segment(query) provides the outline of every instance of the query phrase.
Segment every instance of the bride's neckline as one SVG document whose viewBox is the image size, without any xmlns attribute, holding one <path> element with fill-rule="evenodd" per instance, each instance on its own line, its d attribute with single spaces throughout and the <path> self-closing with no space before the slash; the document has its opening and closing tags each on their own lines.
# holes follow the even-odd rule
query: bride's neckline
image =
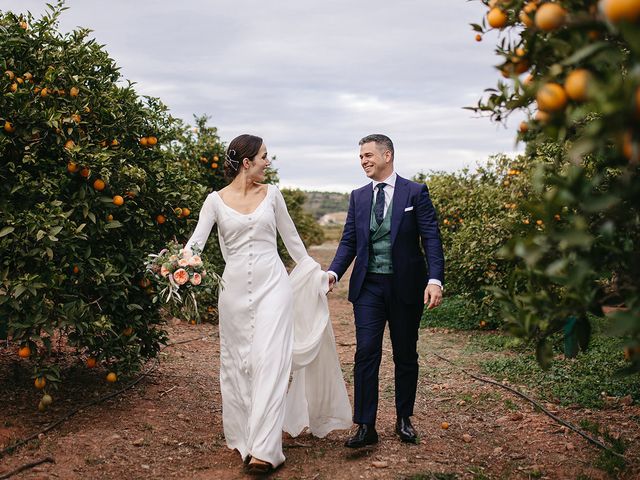
<svg viewBox="0 0 640 480">
<path fill-rule="evenodd" d="M 262 206 L 265 202 L 271 190 L 271 186 L 267 184 L 267 191 L 264 197 L 252 212 L 248 213 L 242 213 L 231 207 L 225 203 L 218 191 L 214 191 L 218 197 L 220 201 L 225 207 L 238 215 L 247 216 L 255 214 Z"/>
</svg>

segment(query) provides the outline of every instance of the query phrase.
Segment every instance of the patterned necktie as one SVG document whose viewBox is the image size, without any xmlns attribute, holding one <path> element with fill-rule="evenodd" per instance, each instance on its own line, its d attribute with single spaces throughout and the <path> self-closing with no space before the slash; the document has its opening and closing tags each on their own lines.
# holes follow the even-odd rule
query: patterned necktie
<svg viewBox="0 0 640 480">
<path fill-rule="evenodd" d="M 378 190 L 376 195 L 376 199 L 374 209 L 375 220 L 379 226 L 383 222 L 384 214 L 385 199 L 384 188 L 387 185 L 381 181 L 376 187 Z"/>
</svg>

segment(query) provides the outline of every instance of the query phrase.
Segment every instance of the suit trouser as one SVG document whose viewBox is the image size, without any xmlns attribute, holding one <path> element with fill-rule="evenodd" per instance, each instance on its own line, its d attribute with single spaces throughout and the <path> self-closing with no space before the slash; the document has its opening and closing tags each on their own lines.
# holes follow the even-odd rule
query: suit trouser
<svg viewBox="0 0 640 480">
<path fill-rule="evenodd" d="M 354 423 L 375 425 L 378 401 L 379 368 L 382 356 L 382 345 L 385 325 L 388 320 L 392 345 L 395 370 L 395 395 L 396 413 L 398 417 L 408 417 L 412 415 L 415 401 L 418 375 L 418 364 L 417 343 L 420 320 L 424 306 L 422 302 L 411 304 L 403 303 L 392 291 L 392 275 L 367 273 L 360 295 L 353 304 L 356 330 L 356 349 L 354 371 Z"/>
</svg>

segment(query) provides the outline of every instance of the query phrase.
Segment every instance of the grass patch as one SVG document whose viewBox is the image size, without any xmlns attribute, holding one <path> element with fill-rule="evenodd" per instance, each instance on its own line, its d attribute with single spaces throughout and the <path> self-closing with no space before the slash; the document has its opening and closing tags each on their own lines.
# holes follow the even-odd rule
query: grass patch
<svg viewBox="0 0 640 480">
<path fill-rule="evenodd" d="M 469 330 L 478 329 L 479 323 L 481 319 L 473 302 L 463 296 L 446 297 L 439 307 L 431 310 L 424 310 L 421 322 L 421 328 L 430 327 L 449 328 L 461 330 Z"/>
<path fill-rule="evenodd" d="M 416 474 L 410 476 L 404 477 L 404 480 L 454 480 L 458 479 L 458 475 L 451 473 L 427 472 L 424 473 Z"/>
<path fill-rule="evenodd" d="M 480 352 L 492 352 L 515 351 L 519 351 L 523 352 L 527 350 L 527 344 L 522 340 L 513 336 L 497 333 L 488 333 L 486 334 L 479 334 L 470 338 L 469 342 L 465 347 L 465 352 L 469 353 Z"/>
<path fill-rule="evenodd" d="M 506 379 L 513 383 L 526 385 L 536 391 L 539 398 L 565 405 L 574 404 L 590 408 L 601 408 L 603 404 L 602 391 L 608 395 L 620 397 L 631 394 L 635 401 L 640 400 L 640 374 L 625 375 L 619 372 L 627 365 L 622 354 L 624 341 L 618 338 L 606 337 L 596 330 L 592 338 L 589 351 L 580 353 L 576 359 L 566 359 L 561 355 L 556 356 L 549 370 L 545 371 L 540 368 L 531 349 L 517 356 L 500 357 L 480 363 L 483 372 L 499 380 Z M 561 353 L 559 345 L 555 345 L 557 353 Z"/>
<path fill-rule="evenodd" d="M 584 430 L 589 432 L 596 437 L 602 436 L 605 440 L 605 444 L 609 446 L 613 451 L 620 454 L 624 454 L 626 447 L 622 439 L 613 439 L 610 434 L 597 423 L 585 419 L 580 421 L 580 427 Z M 605 471 L 613 477 L 617 477 L 626 467 L 626 462 L 609 451 L 601 450 L 600 454 L 594 463 L 595 467 Z"/>
</svg>

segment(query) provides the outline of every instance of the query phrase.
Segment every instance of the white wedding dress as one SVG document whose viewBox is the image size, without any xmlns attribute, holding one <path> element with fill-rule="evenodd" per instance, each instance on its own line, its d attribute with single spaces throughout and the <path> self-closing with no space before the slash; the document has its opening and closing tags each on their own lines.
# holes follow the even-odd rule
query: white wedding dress
<svg viewBox="0 0 640 480">
<path fill-rule="evenodd" d="M 221 249 L 226 263 L 219 299 L 220 373 L 224 435 L 229 448 L 238 450 L 244 459 L 253 456 L 277 466 L 285 461 L 282 449 L 282 430 L 296 436 L 307 427 L 314 435 L 324 437 L 330 430 L 351 428 L 351 408 L 338 359 L 328 309 L 326 294 L 328 288 L 327 275 L 308 254 L 289 215 L 282 195 L 276 187 L 269 185 L 266 196 L 253 213 L 241 214 L 225 204 L 217 192 L 211 193 L 204 202 L 195 231 L 185 247 L 204 247 L 213 226 L 217 224 Z M 297 264 L 289 276 L 277 251 L 277 232 L 279 232 L 290 255 Z"/>
</svg>

